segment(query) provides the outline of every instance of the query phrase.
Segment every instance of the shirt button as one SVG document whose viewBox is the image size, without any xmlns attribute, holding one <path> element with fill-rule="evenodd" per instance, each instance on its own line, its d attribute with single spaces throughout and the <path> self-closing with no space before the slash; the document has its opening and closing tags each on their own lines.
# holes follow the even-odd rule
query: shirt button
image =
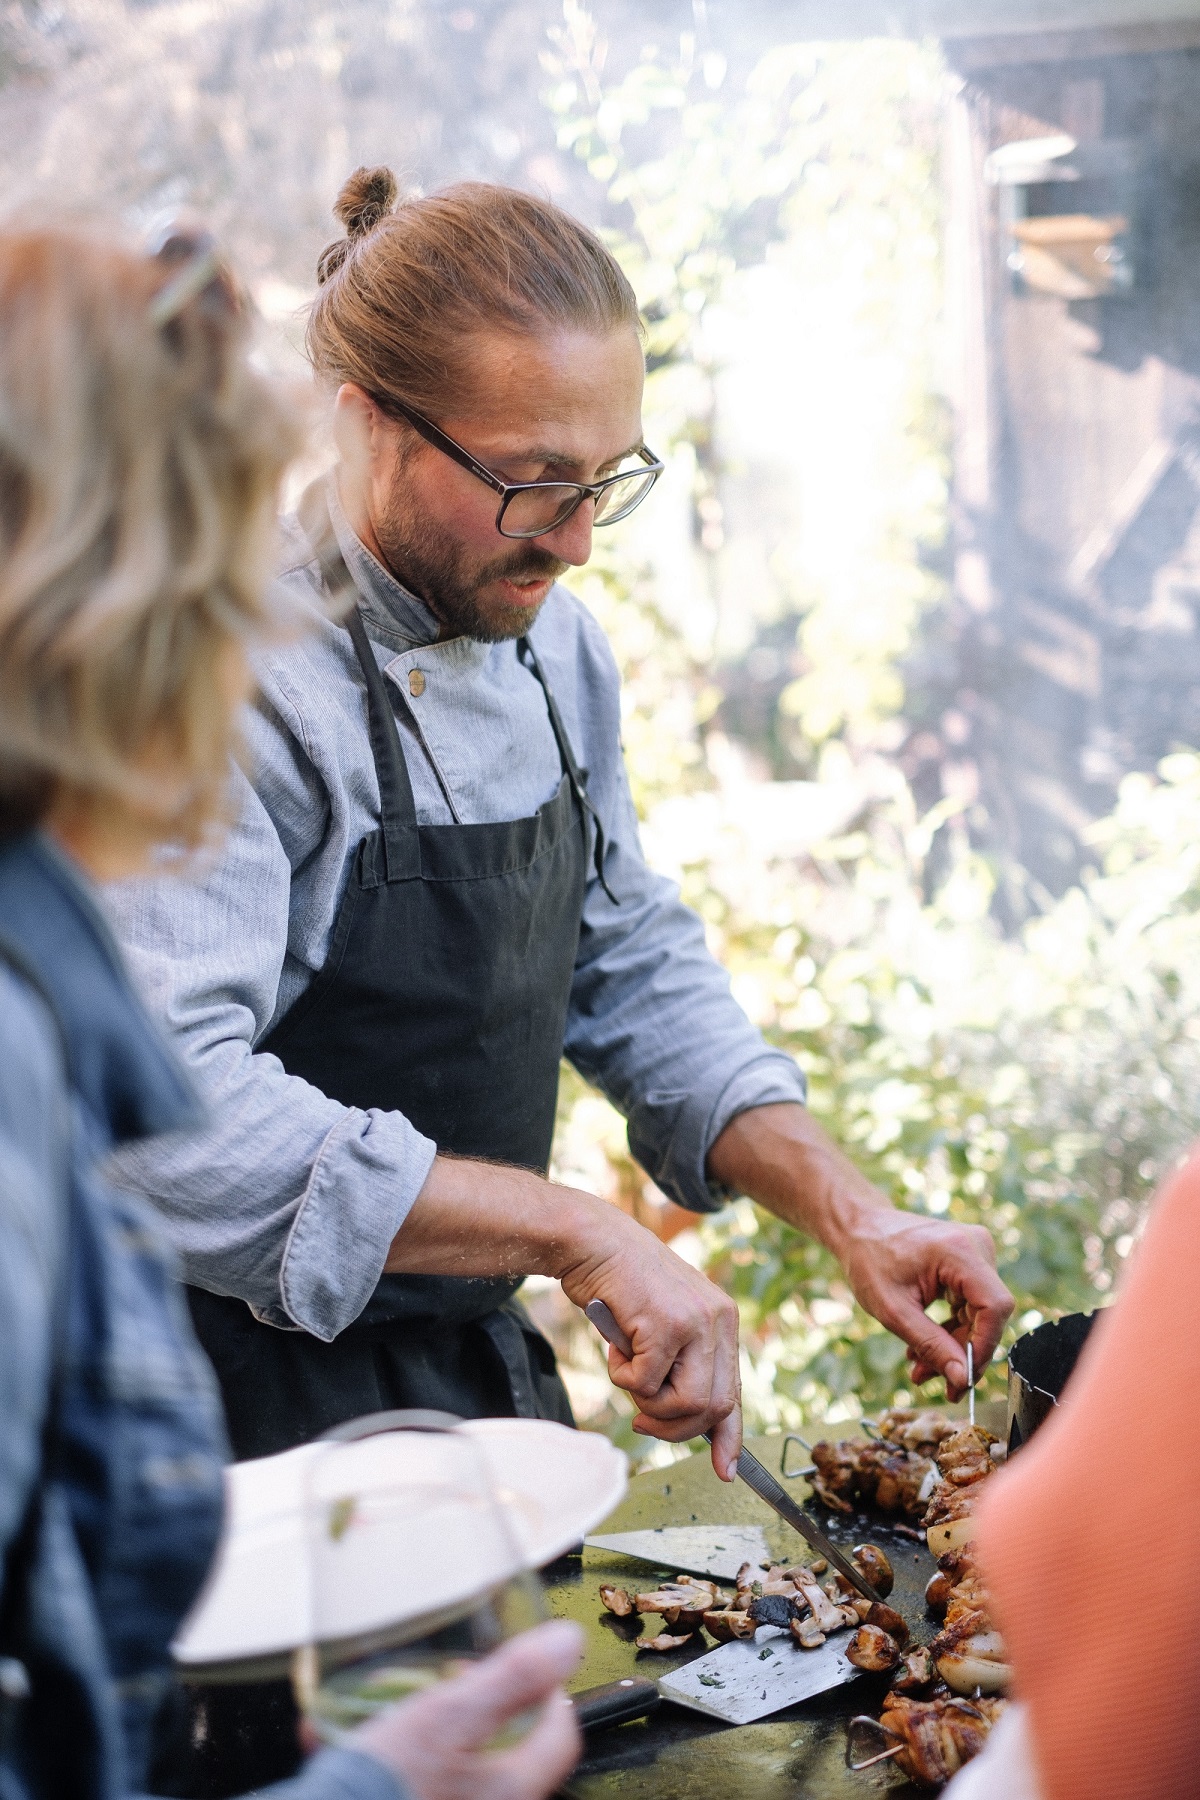
<svg viewBox="0 0 1200 1800">
<path fill-rule="evenodd" d="M 423 672 L 419 668 L 410 670 L 408 678 L 409 693 L 414 697 L 420 697 L 424 693 L 426 686 L 426 678 Z"/>
</svg>

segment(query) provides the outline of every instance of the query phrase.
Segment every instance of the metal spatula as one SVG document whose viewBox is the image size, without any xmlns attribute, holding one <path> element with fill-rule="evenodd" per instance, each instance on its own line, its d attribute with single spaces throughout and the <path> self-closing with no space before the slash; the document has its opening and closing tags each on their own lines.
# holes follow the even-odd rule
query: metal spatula
<svg viewBox="0 0 1200 1800">
<path fill-rule="evenodd" d="M 662 1698 L 732 1725 L 747 1724 L 847 1682 L 860 1674 L 843 1653 L 848 1636 L 811 1651 L 800 1650 L 779 1628 L 762 1626 L 753 1640 L 738 1640 L 722 1646 L 653 1681 L 640 1675 L 646 1659 L 638 1662 L 639 1675 L 571 1695 L 577 1718 L 586 1730 L 623 1723 L 654 1710 Z"/>
<path fill-rule="evenodd" d="M 665 1527 L 585 1537 L 585 1546 L 635 1558 L 663 1570 L 708 1576 L 720 1580 L 733 1581 L 744 1564 L 749 1561 L 756 1569 L 766 1567 L 773 1559 L 761 1526 L 709 1526 Z"/>
</svg>

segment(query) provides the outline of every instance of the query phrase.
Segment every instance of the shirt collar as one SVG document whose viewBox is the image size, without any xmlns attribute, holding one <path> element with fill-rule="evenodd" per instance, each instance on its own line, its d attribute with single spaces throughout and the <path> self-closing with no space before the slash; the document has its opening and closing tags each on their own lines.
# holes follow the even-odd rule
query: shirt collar
<svg viewBox="0 0 1200 1800">
<path fill-rule="evenodd" d="M 340 550 L 360 598 L 370 636 L 392 650 L 404 652 L 436 642 L 440 631 L 439 622 L 425 604 L 397 581 L 362 542 L 349 522 L 339 500 L 335 478 L 331 475 L 327 483 L 330 518 Z"/>
</svg>

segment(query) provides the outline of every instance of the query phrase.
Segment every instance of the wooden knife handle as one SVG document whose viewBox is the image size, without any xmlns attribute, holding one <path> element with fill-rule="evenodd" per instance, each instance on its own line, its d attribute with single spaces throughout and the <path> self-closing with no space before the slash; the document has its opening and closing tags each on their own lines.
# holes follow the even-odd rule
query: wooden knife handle
<svg viewBox="0 0 1200 1800">
<path fill-rule="evenodd" d="M 578 1692 L 569 1696 L 581 1728 L 587 1730 L 613 1726 L 646 1716 L 660 1706 L 660 1696 L 655 1682 L 642 1678 L 626 1678 Z"/>
</svg>

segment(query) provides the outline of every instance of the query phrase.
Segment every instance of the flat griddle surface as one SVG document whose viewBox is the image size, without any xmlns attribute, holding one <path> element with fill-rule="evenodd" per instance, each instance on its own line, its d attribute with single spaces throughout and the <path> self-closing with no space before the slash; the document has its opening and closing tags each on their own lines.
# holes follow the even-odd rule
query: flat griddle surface
<svg viewBox="0 0 1200 1800">
<path fill-rule="evenodd" d="M 665 1702 L 651 1718 L 589 1734 L 585 1758 L 564 1791 L 578 1800 L 744 1800 L 865 1800 L 884 1792 L 900 1800 L 919 1792 L 888 1764 L 858 1775 L 845 1768 L 846 1722 L 858 1712 L 878 1712 L 889 1682 L 887 1676 L 865 1676 L 752 1726 L 730 1727 Z M 642 1630 L 603 1611 L 597 1594 L 602 1581 L 646 1592 L 653 1573 L 649 1565 L 589 1547 L 580 1558 L 565 1558 L 548 1573 L 548 1602 L 555 1615 L 576 1618 L 588 1633 L 585 1661 L 572 1686 L 582 1689 L 635 1674 L 656 1679 L 712 1647 L 707 1638 L 693 1650 L 668 1656 L 636 1652 L 632 1639 Z M 742 1483 L 727 1485 L 715 1478 L 707 1453 L 632 1479 L 625 1501 L 599 1529 L 602 1533 L 691 1524 L 761 1524 L 773 1551 L 788 1563 L 803 1559 L 807 1547 Z M 904 1615 L 916 1641 L 929 1641 L 938 1627 L 925 1611 L 923 1593 L 935 1565 L 925 1545 L 875 1522 L 839 1519 L 818 1505 L 813 1510 L 831 1538 L 842 1548 L 869 1540 L 886 1549 L 897 1579 L 889 1603 Z M 750 1440 L 750 1447 L 773 1473 L 779 1469 L 782 1436 Z M 788 1483 L 802 1504 L 811 1498 L 806 1483 Z M 828 1428 L 828 1436 L 852 1435 L 851 1427 Z M 657 1629 L 657 1616 L 644 1621 L 647 1635 Z"/>
</svg>

